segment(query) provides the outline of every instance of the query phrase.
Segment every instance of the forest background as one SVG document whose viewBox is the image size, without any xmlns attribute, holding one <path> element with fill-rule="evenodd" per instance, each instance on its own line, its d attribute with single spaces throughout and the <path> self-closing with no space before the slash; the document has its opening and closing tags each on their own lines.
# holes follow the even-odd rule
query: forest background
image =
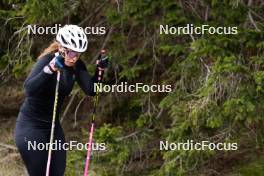
<svg viewBox="0 0 264 176">
<path fill-rule="evenodd" d="M 55 35 L 28 35 L 27 25 L 52 26 L 56 24 L 76 24 L 82 26 L 106 26 L 106 35 L 88 35 L 89 43 L 88 50 L 82 57 L 92 74 L 94 70 L 96 60 L 101 48 L 106 48 L 111 59 L 110 64 L 104 80 L 104 84 L 117 84 L 121 82 L 152 84 L 171 84 L 173 89 L 171 93 L 103 93 L 100 97 L 96 120 L 95 142 L 106 142 L 107 151 L 94 153 L 91 167 L 93 175 L 109 176 L 114 175 L 170 176 L 181 175 L 264 175 L 263 139 L 264 97 L 264 41 L 264 0 L 192 0 L 188 1 L 182 0 L 103 0 L 94 1 L 90 0 L 48 0 L 44 1 L 30 0 L 1 0 L 0 5 L 0 75 L 1 79 L 0 122 L 0 176 L 25 175 L 24 167 L 13 139 L 13 132 L 17 115 L 24 98 L 23 83 L 41 51 L 54 40 Z M 61 118 L 67 140 L 76 140 L 87 143 L 92 107 L 92 98 L 84 96 L 77 85 L 64 104 Z M 238 34 L 232 35 L 160 35 L 159 28 L 161 24 L 173 26 L 186 26 L 186 24 L 218 26 L 238 26 Z M 170 142 L 184 142 L 188 140 L 218 142 L 238 142 L 238 151 L 195 151 L 171 150 L 159 151 L 159 143 L 166 140 Z M 86 151 L 68 151 L 66 176 L 82 175 Z"/>
</svg>

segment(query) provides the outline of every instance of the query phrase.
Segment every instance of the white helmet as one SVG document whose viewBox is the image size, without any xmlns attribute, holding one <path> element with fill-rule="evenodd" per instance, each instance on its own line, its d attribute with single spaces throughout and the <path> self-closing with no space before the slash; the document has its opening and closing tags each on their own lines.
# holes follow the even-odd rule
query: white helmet
<svg viewBox="0 0 264 176">
<path fill-rule="evenodd" d="M 59 30 L 57 34 L 56 39 L 62 46 L 77 52 L 85 52 L 87 48 L 88 42 L 87 38 L 83 30 L 83 29 L 76 25 L 66 25 L 59 29 Z"/>
</svg>

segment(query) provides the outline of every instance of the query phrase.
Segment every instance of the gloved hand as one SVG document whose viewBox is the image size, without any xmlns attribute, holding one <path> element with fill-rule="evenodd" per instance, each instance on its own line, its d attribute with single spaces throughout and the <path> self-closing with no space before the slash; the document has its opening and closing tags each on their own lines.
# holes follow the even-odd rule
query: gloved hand
<svg viewBox="0 0 264 176">
<path fill-rule="evenodd" d="M 96 63 L 97 67 L 101 68 L 99 69 L 104 69 L 108 67 L 108 56 L 106 55 L 106 51 L 105 50 L 101 50 L 101 54 L 99 55 L 97 60 Z"/>
<path fill-rule="evenodd" d="M 104 73 L 105 68 L 109 67 L 108 66 L 108 58 L 106 54 L 106 51 L 105 50 L 101 50 L 101 54 L 98 57 L 96 61 L 96 69 L 95 76 L 97 81 L 100 82 L 102 81 Z"/>
<path fill-rule="evenodd" d="M 55 57 L 50 61 L 49 65 L 49 69 L 50 67 L 51 71 L 55 72 L 59 70 L 64 68 L 65 64 L 64 63 L 64 58 L 60 55 L 59 55 Z"/>
</svg>

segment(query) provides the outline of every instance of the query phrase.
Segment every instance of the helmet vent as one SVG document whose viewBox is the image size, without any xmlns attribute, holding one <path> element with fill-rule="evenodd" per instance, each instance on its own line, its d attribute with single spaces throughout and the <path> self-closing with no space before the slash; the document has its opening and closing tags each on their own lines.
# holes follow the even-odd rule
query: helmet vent
<svg viewBox="0 0 264 176">
<path fill-rule="evenodd" d="M 69 31 L 72 36 L 74 37 L 74 34 L 70 31 Z"/>
<path fill-rule="evenodd" d="M 62 42 L 65 44 L 67 44 L 67 43 L 63 36 L 61 35 Z"/>
<path fill-rule="evenodd" d="M 83 48 L 85 48 L 87 42 L 84 42 Z"/>
<path fill-rule="evenodd" d="M 82 40 L 79 40 L 79 45 L 81 48 L 82 44 Z"/>
<path fill-rule="evenodd" d="M 74 40 L 72 38 L 71 41 L 75 48 L 76 48 L 76 44 Z"/>
</svg>

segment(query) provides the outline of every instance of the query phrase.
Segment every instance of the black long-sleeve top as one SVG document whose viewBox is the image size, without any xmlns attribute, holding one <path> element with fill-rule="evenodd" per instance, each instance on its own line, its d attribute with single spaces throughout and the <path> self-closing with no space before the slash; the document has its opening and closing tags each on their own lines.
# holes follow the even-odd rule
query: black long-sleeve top
<svg viewBox="0 0 264 176">
<path fill-rule="evenodd" d="M 55 94 L 55 90 L 57 78 L 57 73 L 49 74 L 44 72 L 43 69 L 55 56 L 54 54 L 48 54 L 38 59 L 31 72 L 27 78 L 24 83 L 25 93 L 26 97 L 24 102 L 19 111 L 29 118 L 34 118 L 44 122 L 51 122 L 52 120 L 54 100 Z M 90 95 L 91 96 L 95 95 L 93 84 L 98 81 L 96 75 L 92 77 L 88 74 L 85 64 L 79 59 L 76 63 L 75 67 L 71 67 L 65 66 L 61 72 L 59 88 L 57 111 L 56 121 L 58 122 L 58 116 L 62 106 L 64 98 L 69 95 L 73 88 L 75 79 L 79 85 L 86 95 Z"/>
</svg>

